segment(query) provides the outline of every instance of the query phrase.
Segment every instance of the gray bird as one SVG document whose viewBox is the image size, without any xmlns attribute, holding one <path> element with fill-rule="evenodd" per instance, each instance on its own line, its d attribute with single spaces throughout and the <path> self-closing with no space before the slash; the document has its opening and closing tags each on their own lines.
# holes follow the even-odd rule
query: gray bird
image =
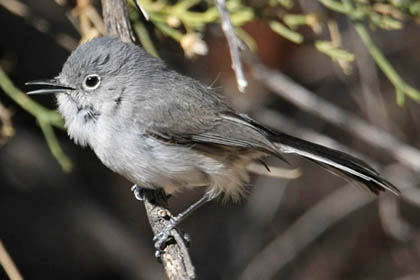
<svg viewBox="0 0 420 280">
<path fill-rule="evenodd" d="M 389 182 L 380 177 L 378 173 L 366 163 L 350 155 L 269 129 L 243 114 L 236 113 L 225 101 L 221 94 L 195 80 L 169 69 L 163 61 L 150 55 L 137 45 L 123 42 L 116 37 L 101 37 L 93 40 L 77 48 L 66 61 L 60 74 L 54 79 L 28 82 L 27 85 L 40 85 L 48 87 L 28 92 L 28 94 L 56 93 L 59 112 L 63 115 L 69 136 L 80 146 L 90 146 L 104 165 L 136 184 L 134 189 L 139 197 L 142 188 L 155 190 L 160 189 L 171 194 L 198 187 L 207 187 L 208 191 L 200 200 L 172 220 L 168 227 L 155 237 L 157 251 L 161 252 L 173 228 L 198 207 L 220 195 L 237 201 L 244 193 L 244 184 L 250 181 L 246 166 L 271 155 L 282 158 L 282 154 L 297 154 L 339 174 L 360 183 L 373 193 L 388 190 L 398 195 L 400 191 Z"/>
</svg>

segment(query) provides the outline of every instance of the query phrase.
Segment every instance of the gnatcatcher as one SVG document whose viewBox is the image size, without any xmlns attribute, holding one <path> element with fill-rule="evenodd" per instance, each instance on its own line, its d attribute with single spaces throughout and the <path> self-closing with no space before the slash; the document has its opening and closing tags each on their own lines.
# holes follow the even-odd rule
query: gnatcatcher
<svg viewBox="0 0 420 280">
<path fill-rule="evenodd" d="M 141 194 L 140 186 L 147 189 L 163 189 L 167 195 L 202 186 L 209 188 L 204 197 L 173 219 L 169 226 L 155 237 L 156 249 L 161 252 L 173 228 L 195 209 L 222 194 L 234 200 L 239 199 L 245 191 L 243 186 L 249 179 L 246 166 L 271 155 L 281 158 L 284 153 L 297 154 L 339 174 L 360 183 L 373 193 L 388 190 L 398 195 L 400 191 L 389 182 L 379 176 L 377 172 L 366 163 L 350 155 L 281 133 L 267 128 L 243 114 L 236 113 L 215 90 L 168 68 L 164 62 L 150 55 L 137 45 L 123 42 L 116 37 L 101 37 L 93 40 L 77 48 L 66 61 L 60 74 L 54 79 L 28 82 L 27 85 L 41 85 L 50 87 L 27 92 L 33 94 L 55 93 L 57 97 L 59 111 L 64 117 L 69 136 L 79 145 L 90 146 L 104 165 L 134 183 L 136 194 Z"/>
</svg>

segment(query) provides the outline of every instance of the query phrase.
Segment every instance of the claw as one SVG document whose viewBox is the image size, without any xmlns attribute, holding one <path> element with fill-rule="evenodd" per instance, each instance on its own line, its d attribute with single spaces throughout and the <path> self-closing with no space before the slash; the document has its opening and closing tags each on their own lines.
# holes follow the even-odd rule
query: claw
<svg viewBox="0 0 420 280">
<path fill-rule="evenodd" d="M 183 232 L 182 235 L 182 237 L 187 247 L 190 247 L 191 245 L 191 238 L 190 234 Z"/>
<path fill-rule="evenodd" d="M 134 194 L 136 199 L 140 201 L 143 201 L 144 199 L 144 189 L 135 184 L 131 189 L 131 190 Z"/>
<path fill-rule="evenodd" d="M 162 189 L 150 189 L 138 186 L 137 184 L 136 184 L 131 187 L 131 190 L 134 194 L 137 200 L 142 201 L 146 200 L 146 199 L 151 202 L 154 203 L 157 201 L 165 201 L 169 198 Z"/>
<path fill-rule="evenodd" d="M 170 233 L 173 228 L 172 228 L 169 226 L 168 226 L 159 233 L 158 234 L 154 236 L 153 241 L 155 242 L 154 244 L 155 250 L 156 248 L 155 257 L 159 259 L 160 259 L 163 252 L 169 241 L 171 241 L 173 238 Z"/>
<path fill-rule="evenodd" d="M 155 253 L 155 257 L 158 261 L 158 262 L 162 263 L 162 259 L 161 259 L 163 251 L 161 250 L 156 250 Z"/>
</svg>

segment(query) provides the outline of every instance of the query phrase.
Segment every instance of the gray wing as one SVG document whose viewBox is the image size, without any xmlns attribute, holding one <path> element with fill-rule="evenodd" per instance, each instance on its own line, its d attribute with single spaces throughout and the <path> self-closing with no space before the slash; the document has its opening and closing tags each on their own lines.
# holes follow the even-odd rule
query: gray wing
<svg viewBox="0 0 420 280">
<path fill-rule="evenodd" d="M 143 108 L 141 115 L 142 123 L 147 133 L 154 136 L 159 139 L 181 145 L 189 145 L 197 143 L 206 143 L 210 144 L 246 148 L 280 156 L 278 150 L 275 146 L 266 136 L 264 131 L 251 124 L 244 118 L 234 112 L 225 102 L 223 98 L 220 94 L 196 81 L 178 74 L 165 77 L 166 79 L 170 79 L 170 87 L 165 88 L 165 95 L 159 94 L 153 94 L 153 89 L 148 89 L 148 104 L 147 108 Z M 163 90 L 160 86 L 159 90 Z"/>
<path fill-rule="evenodd" d="M 180 116 L 168 113 L 165 117 L 171 120 L 172 126 L 168 123 L 161 125 L 156 124 L 148 127 L 147 132 L 152 135 L 163 140 L 182 145 L 188 145 L 197 143 L 228 146 L 248 149 L 273 154 L 282 158 L 276 146 L 266 137 L 262 131 L 243 120 L 239 116 L 232 112 L 213 112 L 204 116 L 203 111 L 198 115 L 194 115 L 182 114 L 178 112 Z"/>
</svg>

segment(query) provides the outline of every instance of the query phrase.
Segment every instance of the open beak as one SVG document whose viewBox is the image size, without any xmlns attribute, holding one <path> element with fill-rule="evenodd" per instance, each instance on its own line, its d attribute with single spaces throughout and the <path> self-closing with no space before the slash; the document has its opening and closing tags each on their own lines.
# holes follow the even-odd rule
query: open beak
<svg viewBox="0 0 420 280">
<path fill-rule="evenodd" d="M 48 87 L 40 89 L 27 92 L 28 95 L 37 94 L 54 94 L 70 90 L 74 90 L 76 89 L 66 86 L 62 85 L 57 79 L 45 79 L 43 80 L 36 80 L 24 83 L 26 84 L 24 85 L 33 85 L 48 86 Z"/>
</svg>

